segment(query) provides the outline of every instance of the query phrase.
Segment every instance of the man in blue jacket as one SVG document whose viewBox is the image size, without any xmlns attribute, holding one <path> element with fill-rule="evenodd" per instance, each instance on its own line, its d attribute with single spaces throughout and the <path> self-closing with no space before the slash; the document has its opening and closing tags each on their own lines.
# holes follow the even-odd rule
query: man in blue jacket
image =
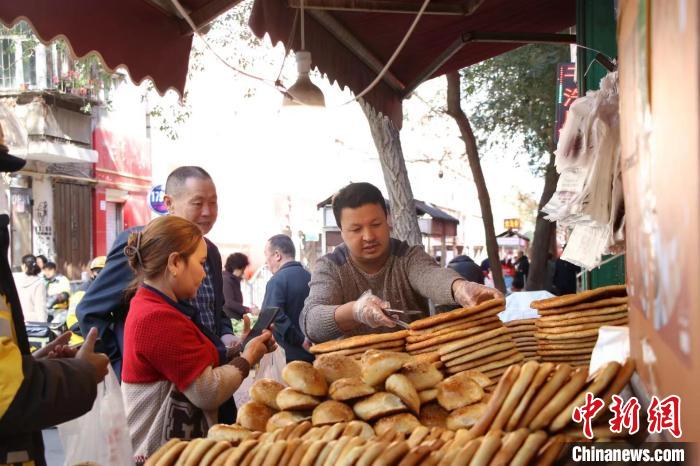
<svg viewBox="0 0 700 466">
<path fill-rule="evenodd" d="M 288 236 L 280 234 L 270 238 L 266 244 L 265 249 L 266 264 L 274 276 L 267 283 L 262 309 L 270 307 L 279 307 L 280 311 L 277 316 L 274 328 L 275 341 L 285 349 L 287 363 L 297 360 L 313 362 L 314 358 L 304 347 L 305 337 L 299 326 L 299 317 L 309 292 L 310 273 L 305 269 L 301 263 L 295 260 L 295 247 L 292 241 Z"/>
<path fill-rule="evenodd" d="M 93 326 L 98 328 L 101 342 L 99 349 L 108 354 L 118 377 L 120 377 L 123 349 L 123 333 L 129 302 L 124 299 L 124 292 L 134 279 L 134 274 L 123 251 L 130 232 L 144 227 L 137 227 L 119 234 L 109 253 L 105 267 L 90 286 L 77 308 L 76 313 L 83 332 Z M 211 230 L 218 216 L 218 204 L 216 188 L 211 177 L 204 169 L 194 166 L 184 166 L 176 169 L 168 176 L 165 191 L 165 201 L 170 214 L 185 218 L 197 224 L 205 236 Z M 223 312 L 223 301 L 222 261 L 217 247 L 207 239 L 208 250 L 207 261 L 205 265 L 206 276 L 192 304 L 198 311 L 196 317 L 203 325 L 220 338 L 224 347 L 231 348 L 240 340 L 233 335 L 231 323 Z"/>
</svg>

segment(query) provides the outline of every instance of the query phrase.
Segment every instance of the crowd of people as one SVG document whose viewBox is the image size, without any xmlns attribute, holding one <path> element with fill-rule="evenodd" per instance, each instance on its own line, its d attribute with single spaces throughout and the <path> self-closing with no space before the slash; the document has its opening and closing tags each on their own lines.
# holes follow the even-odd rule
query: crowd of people
<svg viewBox="0 0 700 466">
<path fill-rule="evenodd" d="M 21 258 L 21 273 L 16 281 L 16 286 L 26 321 L 38 323 L 52 322 L 61 313 L 69 312 L 66 317 L 73 321 L 68 326 L 78 322 L 75 317 L 74 310 L 89 286 L 104 266 L 105 256 L 95 257 L 89 264 L 89 278 L 81 284 L 74 293 L 71 289 L 71 284 L 67 277 L 58 273 L 56 264 L 42 255 L 27 254 Z"/>
<path fill-rule="evenodd" d="M 206 238 L 218 217 L 218 198 L 213 180 L 203 168 L 189 166 L 176 169 L 167 178 L 164 198 L 170 214 L 124 232 L 117 238 L 100 271 L 82 293 L 75 309 L 77 320 L 76 330 L 87 337 L 82 350 L 91 356 L 104 352 L 122 385 L 127 421 L 137 464 L 142 462 L 169 438 L 192 438 L 205 435 L 209 426 L 217 422 L 233 423 L 237 414 L 232 395 L 264 355 L 275 350 L 278 344 L 284 349 L 287 360 L 312 360 L 308 345 L 350 335 L 395 331 L 397 326 L 428 315 L 428 299 L 437 305 L 471 306 L 503 295 L 499 291 L 483 285 L 483 276 L 465 279 L 457 263 L 443 269 L 421 248 L 390 237 L 391 228 L 384 196 L 370 183 L 353 183 L 341 189 L 333 198 L 333 210 L 344 243 L 318 261 L 311 275 L 297 259 L 293 242 L 286 235 L 274 235 L 267 241 L 264 252 L 266 265 L 272 273 L 260 308 L 280 308 L 273 326 L 241 347 L 243 336 L 233 335 L 231 321 L 259 311 L 242 305 L 241 280 L 250 261 L 244 254 L 232 254 L 223 265 L 218 248 Z M 47 303 L 71 308 L 70 296 L 65 300 L 59 278 L 50 272 L 43 277 Z M 67 343 L 72 333 L 67 332 L 43 349 L 57 359 L 79 356 Z M 23 267 L 29 290 L 40 269 L 32 255 Z M 93 365 L 79 368 L 96 384 L 104 377 L 104 368 Z M 85 400 L 94 399 L 94 385 L 64 395 Z M 64 400 L 71 417 L 81 415 L 85 408 L 70 410 L 72 400 Z M 0 419 L 0 443 L 8 425 L 4 417 Z M 402 310 L 422 310 L 424 315 L 403 314 Z M 28 300 L 27 309 L 36 308 Z"/>
</svg>

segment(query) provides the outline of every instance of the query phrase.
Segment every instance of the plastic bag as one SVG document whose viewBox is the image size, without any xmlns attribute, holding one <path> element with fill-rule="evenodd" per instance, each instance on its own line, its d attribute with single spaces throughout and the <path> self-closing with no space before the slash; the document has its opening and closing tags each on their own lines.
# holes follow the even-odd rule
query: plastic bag
<svg viewBox="0 0 700 466">
<path fill-rule="evenodd" d="M 283 380 L 281 375 L 286 363 L 286 353 L 279 344 L 277 348 L 274 352 L 265 354 L 258 364 L 253 367 L 249 376 L 243 381 L 238 389 L 234 394 L 235 405 L 239 408 L 250 401 L 249 390 L 250 386 L 256 381 L 260 379 L 267 378 L 272 379 L 286 386 L 287 384 Z"/>
<path fill-rule="evenodd" d="M 258 380 L 264 378 L 272 379 L 286 385 L 282 378 L 282 371 L 286 365 L 286 354 L 281 345 L 278 345 L 276 350 L 263 356 L 258 365 L 255 371 L 254 380 Z"/>
<path fill-rule="evenodd" d="M 65 465 L 71 465 L 83 461 L 92 461 L 102 466 L 128 466 L 133 465 L 133 452 L 120 386 L 110 365 L 109 371 L 103 382 L 98 385 L 96 398 L 92 408 L 89 412 L 78 418 L 57 426 L 65 454 Z"/>
</svg>

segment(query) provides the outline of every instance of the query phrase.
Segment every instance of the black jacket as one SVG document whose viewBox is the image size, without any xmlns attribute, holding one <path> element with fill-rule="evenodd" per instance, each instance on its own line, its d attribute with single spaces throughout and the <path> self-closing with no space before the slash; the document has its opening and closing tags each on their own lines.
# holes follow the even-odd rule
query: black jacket
<svg viewBox="0 0 700 466">
<path fill-rule="evenodd" d="M 97 376 L 93 367 L 86 361 L 75 359 L 45 359 L 37 360 L 31 355 L 22 312 L 8 261 L 9 234 L 8 230 L 9 216 L 0 214 L 0 348 L 0 414 L 0 464 L 33 462 L 38 466 L 45 466 L 44 449 L 41 430 L 81 416 L 91 409 L 97 393 Z"/>
<path fill-rule="evenodd" d="M 275 321 L 274 334 L 276 341 L 285 349 L 287 362 L 298 360 L 313 362 L 313 356 L 302 347 L 305 337 L 299 325 L 299 317 L 309 293 L 309 284 L 311 276 L 299 261 L 291 261 L 284 264 L 280 268 L 267 283 L 262 309 L 269 307 L 279 307 L 280 311 Z"/>
<path fill-rule="evenodd" d="M 481 284 L 484 284 L 484 276 L 481 267 L 474 262 L 471 258 L 465 255 L 461 255 L 454 258 L 449 262 L 448 267 L 451 268 L 457 272 L 464 278 L 469 281 Z"/>
<path fill-rule="evenodd" d="M 121 369 L 123 349 L 124 326 L 130 302 L 125 297 L 125 291 L 134 280 L 134 274 L 123 251 L 130 233 L 140 230 L 144 227 L 136 227 L 119 234 L 109 254 L 104 268 L 90 286 L 76 309 L 76 314 L 83 335 L 86 335 L 91 327 L 98 327 L 100 341 L 96 350 L 104 352 L 109 356 L 117 376 L 121 381 Z M 221 257 L 217 247 L 205 238 L 208 248 L 207 264 L 212 276 L 215 294 L 215 309 L 217 320 L 217 335 L 232 334 L 231 322 L 223 313 L 224 302 Z"/>
<path fill-rule="evenodd" d="M 241 279 L 229 272 L 225 270 L 223 272 L 223 281 L 224 305 L 223 309 L 225 314 L 230 318 L 240 320 L 242 319 L 243 315 L 250 310 L 242 304 L 243 300 L 241 289 Z"/>
</svg>

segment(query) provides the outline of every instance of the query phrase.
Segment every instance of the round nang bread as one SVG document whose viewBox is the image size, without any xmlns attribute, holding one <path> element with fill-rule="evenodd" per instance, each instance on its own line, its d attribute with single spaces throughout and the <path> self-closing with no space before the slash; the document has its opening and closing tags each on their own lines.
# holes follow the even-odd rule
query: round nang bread
<svg viewBox="0 0 700 466">
<path fill-rule="evenodd" d="M 514 343 L 506 336 L 501 336 L 489 341 L 487 345 L 479 343 L 456 350 L 449 353 L 441 354 L 441 359 L 446 363 L 452 360 L 459 358 L 460 364 L 476 360 L 495 354 L 515 349 Z"/>
<path fill-rule="evenodd" d="M 433 388 L 431 389 L 423 390 L 418 393 L 421 404 L 427 403 L 429 402 L 437 399 L 437 388 Z"/>
<path fill-rule="evenodd" d="M 313 409 L 320 404 L 319 399 L 310 395 L 301 392 L 289 387 L 288 387 L 279 392 L 276 401 L 281 410 L 298 411 L 304 411 Z"/>
<path fill-rule="evenodd" d="M 628 304 L 628 297 L 624 297 L 605 299 L 571 306 L 548 309 L 541 309 L 537 312 L 543 317 L 547 317 L 561 315 L 570 315 L 573 313 L 585 313 L 587 315 L 599 312 L 602 313 L 616 312 L 620 308 L 627 308 Z"/>
<path fill-rule="evenodd" d="M 366 421 L 371 421 L 381 417 L 399 413 L 405 411 L 406 407 L 402 401 L 395 395 L 385 392 L 379 392 L 364 399 L 356 403 L 353 407 L 355 414 L 360 418 Z"/>
<path fill-rule="evenodd" d="M 236 424 L 231 425 L 225 424 L 215 424 L 209 428 L 207 438 L 215 440 L 222 440 L 234 443 L 242 441 L 251 437 L 252 433 L 249 429 Z"/>
<path fill-rule="evenodd" d="M 402 373 L 406 376 L 417 391 L 420 391 L 433 388 L 445 378 L 433 363 L 423 362 L 416 363 L 414 362 L 409 362 L 403 366 Z"/>
<path fill-rule="evenodd" d="M 486 402 L 481 401 L 476 403 L 466 406 L 450 412 L 446 420 L 446 427 L 451 430 L 456 430 L 464 428 L 468 429 L 474 426 L 486 411 L 487 406 L 488 406 Z"/>
<path fill-rule="evenodd" d="M 568 326 L 591 323 L 601 323 L 601 325 L 607 325 L 606 322 L 612 321 L 627 317 L 627 311 L 597 316 L 589 316 L 565 319 L 561 319 L 551 320 L 544 318 L 537 324 L 537 328 Z"/>
<path fill-rule="evenodd" d="M 449 411 L 480 401 L 484 395 L 484 391 L 482 387 L 470 377 L 462 373 L 458 373 L 442 381 L 437 388 L 437 399 L 440 405 Z"/>
<path fill-rule="evenodd" d="M 493 299 L 480 304 L 471 308 L 465 308 L 440 314 L 415 321 L 409 324 L 411 330 L 417 330 L 429 328 L 431 327 L 458 319 L 476 314 L 487 309 L 504 307 L 505 303 L 505 299 Z"/>
<path fill-rule="evenodd" d="M 464 370 L 472 370 L 478 367 L 488 363 L 500 360 L 513 355 L 519 352 L 517 347 L 506 350 L 499 353 L 493 354 L 474 360 L 468 362 L 460 365 L 460 367 L 464 367 Z"/>
<path fill-rule="evenodd" d="M 273 409 L 261 403 L 253 401 L 250 401 L 239 408 L 237 415 L 237 423 L 243 427 L 252 431 L 266 432 L 266 422 L 276 413 Z"/>
<path fill-rule="evenodd" d="M 378 351 L 370 354 L 369 352 L 365 354 L 366 358 L 363 358 L 362 373 L 362 380 L 367 384 L 371 386 L 376 386 L 381 384 L 392 374 L 399 371 L 405 363 L 410 360 L 410 356 L 405 353 Z"/>
<path fill-rule="evenodd" d="M 273 409 L 278 410 L 280 409 L 276 402 L 277 395 L 281 390 L 285 388 L 282 384 L 272 379 L 264 378 L 255 381 L 251 386 L 249 390 L 250 398 L 254 401 L 264 404 Z"/>
<path fill-rule="evenodd" d="M 345 401 L 362 397 L 374 394 L 377 391 L 371 386 L 366 384 L 359 378 L 343 378 L 332 383 L 329 389 L 329 396 L 336 401 Z"/>
<path fill-rule="evenodd" d="M 407 413 L 403 413 L 381 418 L 375 423 L 374 428 L 376 435 L 380 436 L 389 431 L 401 432 L 409 434 L 417 427 L 421 425 L 418 419 L 414 415 Z"/>
<path fill-rule="evenodd" d="M 420 423 L 425 426 L 430 427 L 435 427 L 446 428 L 448 417 L 450 413 L 437 403 L 429 403 L 422 406 L 419 415 Z"/>
<path fill-rule="evenodd" d="M 361 366 L 354 360 L 345 356 L 336 354 L 322 354 L 317 356 L 312 366 L 323 374 L 328 384 L 342 378 L 361 377 Z"/>
<path fill-rule="evenodd" d="M 399 397 L 412 412 L 418 414 L 420 407 L 420 399 L 416 390 L 409 379 L 404 374 L 396 373 L 391 375 L 386 379 L 385 386 L 386 391 Z"/>
<path fill-rule="evenodd" d="M 485 373 L 501 367 L 506 367 L 520 362 L 524 358 L 521 352 L 517 352 L 512 355 L 492 362 L 478 365 L 473 369 Z M 470 364 L 455 364 L 453 360 L 451 365 L 447 365 L 448 369 L 451 369 L 456 372 L 461 372 Z"/>
<path fill-rule="evenodd" d="M 324 353 L 359 347 L 366 347 L 373 344 L 391 341 L 401 341 L 405 339 L 408 334 L 408 330 L 399 330 L 394 332 L 380 333 L 355 336 L 338 340 L 329 341 L 311 346 L 310 352 L 314 354 Z"/>
<path fill-rule="evenodd" d="M 464 376 L 468 377 L 475 381 L 479 385 L 483 388 L 491 385 L 494 382 L 482 372 L 477 370 L 467 370 L 463 372 Z"/>
<path fill-rule="evenodd" d="M 612 285 L 610 286 L 602 287 L 592 290 L 584 291 L 580 293 L 564 295 L 556 297 L 533 301 L 530 306 L 534 309 L 541 310 L 564 308 L 584 303 L 588 303 L 614 297 L 622 297 L 626 296 L 626 285 Z"/>
<path fill-rule="evenodd" d="M 355 417 L 352 409 L 344 403 L 332 400 L 327 400 L 318 405 L 314 410 L 312 414 L 312 423 L 314 426 L 318 426 L 334 424 L 341 422 L 347 422 L 352 421 Z"/>
<path fill-rule="evenodd" d="M 476 320 L 463 320 L 453 322 L 453 325 L 438 329 L 432 330 L 430 332 L 422 333 L 411 332 L 406 339 L 406 344 L 411 344 L 433 339 L 437 337 L 461 330 L 465 330 L 477 326 L 490 326 L 491 328 L 495 328 L 500 325 L 500 321 L 497 316 L 490 315 Z"/>
<path fill-rule="evenodd" d="M 306 394 L 314 396 L 326 396 L 328 388 L 325 377 L 309 363 L 304 361 L 292 361 L 283 368 L 282 373 L 282 377 L 289 387 Z"/>
<path fill-rule="evenodd" d="M 423 349 L 437 345 L 441 345 L 452 341 L 468 337 L 477 334 L 492 330 L 501 327 L 501 325 L 491 323 L 491 324 L 473 326 L 463 329 L 437 335 L 427 335 L 431 337 L 418 342 L 410 343 L 406 345 L 406 350 L 411 351 Z"/>
<path fill-rule="evenodd" d="M 302 413 L 295 412 L 289 411 L 282 411 L 276 413 L 268 419 L 266 426 L 266 431 L 271 432 L 285 427 L 291 424 L 296 424 L 303 421 L 308 419 L 308 416 Z"/>
</svg>

